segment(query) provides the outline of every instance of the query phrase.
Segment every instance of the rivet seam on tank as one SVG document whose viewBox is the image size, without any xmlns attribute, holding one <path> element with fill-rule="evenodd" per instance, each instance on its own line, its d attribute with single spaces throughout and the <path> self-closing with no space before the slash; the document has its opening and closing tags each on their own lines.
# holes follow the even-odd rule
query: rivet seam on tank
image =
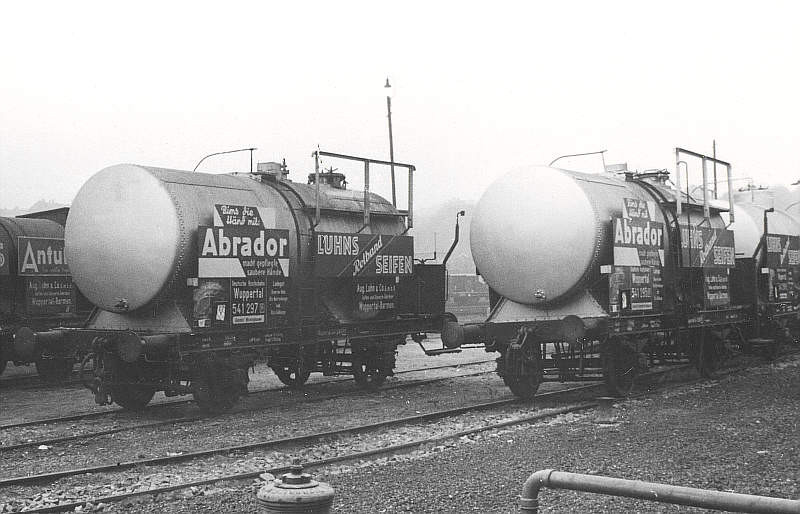
<svg viewBox="0 0 800 514">
<path fill-rule="evenodd" d="M 158 293 L 166 292 L 173 289 L 179 278 L 180 273 L 183 267 L 183 263 L 185 255 L 185 248 L 187 243 L 186 236 L 185 213 L 182 205 L 173 189 L 165 185 L 165 188 L 174 206 L 177 213 L 178 223 L 178 232 L 180 239 L 178 250 L 177 262 L 171 279 L 163 291 Z"/>
</svg>

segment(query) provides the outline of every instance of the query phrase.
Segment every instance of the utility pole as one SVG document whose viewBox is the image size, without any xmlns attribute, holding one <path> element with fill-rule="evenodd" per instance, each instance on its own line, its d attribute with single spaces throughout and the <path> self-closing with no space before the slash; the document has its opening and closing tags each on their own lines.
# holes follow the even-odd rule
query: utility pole
<svg viewBox="0 0 800 514">
<path fill-rule="evenodd" d="M 390 161 L 391 182 L 392 192 L 392 202 L 393 206 L 397 206 L 396 196 L 395 175 L 394 167 L 393 148 L 392 122 L 391 111 L 391 87 L 388 76 L 384 87 L 387 91 L 386 102 L 387 100 L 387 113 L 388 119 L 389 139 Z"/>
</svg>

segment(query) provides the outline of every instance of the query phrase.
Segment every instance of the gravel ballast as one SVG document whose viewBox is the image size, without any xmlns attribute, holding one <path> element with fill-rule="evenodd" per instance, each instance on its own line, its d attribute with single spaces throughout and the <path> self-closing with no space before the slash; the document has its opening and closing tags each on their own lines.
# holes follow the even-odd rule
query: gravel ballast
<svg viewBox="0 0 800 514">
<path fill-rule="evenodd" d="M 312 471 L 317 479 L 328 481 L 336 489 L 335 510 L 339 512 L 515 512 L 522 484 L 530 473 L 544 468 L 786 498 L 800 498 L 800 358 L 794 356 L 776 364 L 760 366 L 713 381 L 681 386 L 617 405 L 617 423 L 597 424 L 595 413 L 562 416 L 551 421 L 485 433 L 403 455 Z M 114 511 L 149 512 L 256 512 L 258 507 L 255 498 L 258 483 L 227 483 L 107 506 Z M 689 508 L 564 491 L 544 490 L 540 496 L 542 512 L 688 512 Z"/>
</svg>

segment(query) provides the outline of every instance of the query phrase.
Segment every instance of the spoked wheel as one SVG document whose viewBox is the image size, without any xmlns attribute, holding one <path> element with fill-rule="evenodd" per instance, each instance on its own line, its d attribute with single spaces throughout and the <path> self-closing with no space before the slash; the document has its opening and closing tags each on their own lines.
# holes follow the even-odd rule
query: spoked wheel
<svg viewBox="0 0 800 514">
<path fill-rule="evenodd" d="M 300 365 L 290 365 L 286 366 L 276 366 L 271 368 L 282 383 L 292 388 L 299 388 L 303 386 L 310 376 L 311 372 L 308 368 L 302 369 Z"/>
<path fill-rule="evenodd" d="M 541 365 L 540 344 L 528 341 L 529 333 L 525 331 L 519 334 L 516 343 L 509 346 L 504 355 L 498 358 L 498 371 L 507 387 L 511 390 L 514 395 L 525 400 L 533 399 L 542 380 L 543 373 Z"/>
<path fill-rule="evenodd" d="M 221 413 L 230 410 L 247 390 L 248 375 L 245 369 L 231 369 L 220 366 L 208 366 L 192 380 L 193 397 L 202 411 L 211 414 Z"/>
<path fill-rule="evenodd" d="M 385 381 L 388 374 L 385 368 L 379 349 L 374 347 L 354 347 L 352 358 L 352 369 L 355 382 L 364 389 L 373 390 L 380 388 Z"/>
<path fill-rule="evenodd" d="M 766 359 L 771 361 L 776 359 L 783 352 L 783 347 L 789 343 L 793 338 L 789 329 L 777 322 L 773 322 L 771 331 L 773 340 L 771 344 L 767 345 L 764 349 L 764 356 Z"/>
<path fill-rule="evenodd" d="M 114 372 L 114 380 L 110 388 L 111 400 L 125 409 L 135 411 L 142 410 L 152 399 L 156 391 L 155 387 L 145 384 L 139 369 L 136 363 L 127 363 L 119 361 L 116 365 Z"/>
<path fill-rule="evenodd" d="M 610 396 L 625 397 L 630 396 L 639 373 L 639 367 L 637 353 L 633 345 L 619 338 L 612 338 L 605 343 L 602 355 L 603 375 L 607 390 Z"/>
<path fill-rule="evenodd" d="M 41 380 L 49 384 L 59 384 L 65 382 L 72 371 L 75 360 L 70 358 L 41 356 L 35 362 L 37 372 Z"/>
<path fill-rule="evenodd" d="M 697 348 L 697 352 L 695 358 L 695 366 L 703 378 L 716 379 L 721 366 L 723 350 L 721 340 L 715 335 L 709 332 L 701 332 L 696 342 Z"/>
</svg>

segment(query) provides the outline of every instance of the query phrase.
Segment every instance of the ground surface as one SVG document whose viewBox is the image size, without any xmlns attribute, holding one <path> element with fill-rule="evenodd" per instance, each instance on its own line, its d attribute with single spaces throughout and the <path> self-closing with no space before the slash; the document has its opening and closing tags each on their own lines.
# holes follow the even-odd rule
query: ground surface
<svg viewBox="0 0 800 514">
<path fill-rule="evenodd" d="M 713 381 L 686 385 L 619 405 L 617 423 L 610 425 L 597 424 L 594 413 L 567 416 L 544 423 L 496 432 L 380 461 L 315 472 L 316 478 L 330 482 L 336 489 L 335 509 L 339 512 L 514 512 L 523 481 L 534 471 L 547 468 L 696 487 L 800 499 L 800 357 L 790 357 L 774 365 L 765 365 Z M 159 512 L 256 512 L 258 507 L 255 498 L 256 484 L 237 483 L 112 506 L 113 511 Z M 546 490 L 540 496 L 542 512 L 684 512 L 690 509 L 601 496 Z"/>
</svg>

